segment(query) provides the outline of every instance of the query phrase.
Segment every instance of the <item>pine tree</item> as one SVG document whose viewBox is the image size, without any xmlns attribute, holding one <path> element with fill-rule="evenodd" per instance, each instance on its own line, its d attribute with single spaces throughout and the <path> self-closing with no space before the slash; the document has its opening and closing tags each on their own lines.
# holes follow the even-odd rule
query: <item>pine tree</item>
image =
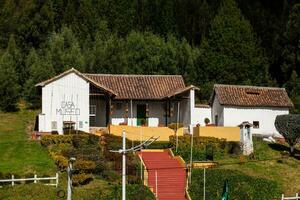
<svg viewBox="0 0 300 200">
<path fill-rule="evenodd" d="M 299 75 L 300 71 L 300 4 L 295 4 L 292 9 L 289 16 L 289 21 L 288 19 L 285 35 L 285 42 L 286 44 L 283 50 L 282 55 L 284 59 L 284 61 L 281 67 L 283 73 L 284 79 L 284 81 L 288 81 L 294 69 Z"/>
<path fill-rule="evenodd" d="M 220 83 L 235 84 L 242 84 L 263 85 L 268 83 L 268 66 L 267 59 L 264 55 L 263 51 L 259 44 L 258 40 L 255 35 L 249 22 L 242 15 L 234 0 L 224 0 L 222 3 L 217 15 L 212 22 L 208 38 L 203 40 L 201 47 L 200 61 L 197 62 L 203 64 L 196 67 L 202 68 L 202 72 L 208 75 L 206 80 L 202 80 L 203 84 L 209 80 Z"/>
<path fill-rule="evenodd" d="M 18 79 L 17 73 L 15 71 L 16 62 L 12 55 L 7 51 L 1 56 L 0 61 L 0 97 L 1 95 L 0 102 L 0 109 L 4 111 L 14 111 L 17 109 L 17 105 L 19 94 L 19 86 L 17 81 Z"/>
<path fill-rule="evenodd" d="M 46 50 L 46 54 L 52 55 L 51 56 L 51 63 L 56 73 L 60 73 L 66 70 L 71 68 L 75 68 L 82 72 L 85 72 L 84 59 L 81 48 L 77 39 L 75 35 L 70 28 L 64 27 L 61 31 L 60 33 L 53 33 L 50 39 L 48 44 L 48 48 Z"/>
<path fill-rule="evenodd" d="M 18 47 L 17 46 L 14 35 L 10 35 L 10 36 L 6 51 L 10 56 L 13 60 L 14 65 L 11 66 L 13 69 L 17 74 L 17 81 L 19 85 L 23 85 L 24 82 L 28 76 L 27 70 L 23 63 L 23 60 L 22 55 Z"/>
<path fill-rule="evenodd" d="M 37 88 L 34 85 L 49 78 L 54 76 L 55 74 L 52 66 L 49 59 L 47 56 L 43 57 L 39 56 L 36 52 L 35 49 L 32 49 L 26 59 L 26 66 L 29 70 L 30 77 L 29 78 L 26 82 L 24 86 L 24 96 L 25 100 L 29 103 L 30 107 L 37 108 L 40 106 L 40 100 Z"/>
</svg>

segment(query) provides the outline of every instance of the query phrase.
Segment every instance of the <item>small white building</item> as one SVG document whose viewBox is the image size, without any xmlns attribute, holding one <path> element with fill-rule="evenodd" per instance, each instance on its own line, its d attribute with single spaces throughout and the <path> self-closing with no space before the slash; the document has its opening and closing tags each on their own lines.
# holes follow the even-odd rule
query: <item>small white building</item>
<svg viewBox="0 0 300 200">
<path fill-rule="evenodd" d="M 273 135 L 278 133 L 274 125 L 275 119 L 277 115 L 287 114 L 289 113 L 289 109 L 293 107 L 293 104 L 284 88 L 264 87 L 249 86 L 227 85 L 216 84 L 214 87 L 210 102 L 212 108 L 211 115 L 212 123 L 218 126 L 238 126 L 243 122 L 247 121 L 253 124 L 252 131 L 253 134 Z"/>
<path fill-rule="evenodd" d="M 42 111 L 39 115 L 38 120 L 38 132 L 51 132 L 56 131 L 60 134 L 63 134 L 64 127 L 89 132 L 91 127 L 105 127 L 110 124 L 116 125 L 147 126 L 166 126 L 171 123 L 181 123 L 185 126 L 189 126 L 194 123 L 192 121 L 194 110 L 194 93 L 197 88 L 193 86 L 186 86 L 182 76 L 178 75 L 124 75 L 102 74 L 84 74 L 72 68 L 55 77 L 37 84 L 36 86 L 41 89 L 42 97 Z"/>
</svg>

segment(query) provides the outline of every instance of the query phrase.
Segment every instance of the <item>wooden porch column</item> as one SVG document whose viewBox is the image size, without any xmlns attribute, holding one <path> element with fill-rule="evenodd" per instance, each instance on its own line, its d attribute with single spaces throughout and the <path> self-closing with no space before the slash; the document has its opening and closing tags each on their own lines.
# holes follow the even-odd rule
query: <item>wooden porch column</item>
<svg viewBox="0 0 300 200">
<path fill-rule="evenodd" d="M 166 109 L 165 118 L 165 126 L 168 126 L 168 121 L 169 109 L 168 111 L 169 105 L 169 100 L 166 100 L 165 111 Z"/>
<path fill-rule="evenodd" d="M 111 98 L 109 94 L 107 97 L 106 95 L 106 126 L 108 126 L 111 122 Z"/>
</svg>

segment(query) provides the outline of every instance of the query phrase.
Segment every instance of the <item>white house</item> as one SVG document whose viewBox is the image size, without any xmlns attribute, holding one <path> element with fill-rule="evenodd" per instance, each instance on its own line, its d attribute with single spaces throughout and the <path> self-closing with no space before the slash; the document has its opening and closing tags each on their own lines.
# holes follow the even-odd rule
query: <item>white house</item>
<svg viewBox="0 0 300 200">
<path fill-rule="evenodd" d="M 117 125 L 122 124 L 137 126 L 166 126 L 171 123 L 183 123 L 185 127 L 193 124 L 192 120 L 194 111 L 194 91 L 199 88 L 192 86 L 186 86 L 182 76 L 178 75 L 124 75 L 102 74 L 84 74 L 72 68 L 55 77 L 37 84 L 36 86 L 41 89 L 42 97 L 42 111 L 39 115 L 38 120 L 38 132 L 51 132 L 56 131 L 61 135 L 65 127 L 88 132 L 91 127 L 105 127 L 109 124 Z"/>
<path fill-rule="evenodd" d="M 293 107 L 293 103 L 289 98 L 285 89 L 284 88 L 262 87 L 249 86 L 227 85 L 216 84 L 214 87 L 210 102 L 212 107 L 211 115 L 212 123 L 218 126 L 237 126 L 244 122 L 248 122 L 253 124 L 252 133 L 255 134 L 260 134 L 269 135 L 278 134 L 274 124 L 276 116 L 289 113 L 289 109 Z"/>
</svg>

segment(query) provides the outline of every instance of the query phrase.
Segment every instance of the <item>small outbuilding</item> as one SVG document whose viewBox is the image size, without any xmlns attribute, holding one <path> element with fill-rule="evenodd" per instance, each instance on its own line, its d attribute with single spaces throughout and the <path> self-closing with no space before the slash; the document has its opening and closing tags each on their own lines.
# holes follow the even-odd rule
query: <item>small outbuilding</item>
<svg viewBox="0 0 300 200">
<path fill-rule="evenodd" d="M 210 100 L 211 108 L 211 115 L 212 123 L 218 126 L 237 126 L 246 121 L 250 122 L 253 126 L 252 129 L 252 133 L 266 136 L 271 135 L 279 135 L 274 125 L 275 119 L 277 115 L 288 114 L 290 109 L 293 107 L 293 104 L 284 88 L 251 86 L 233 85 L 214 84 L 213 93 Z"/>
</svg>

